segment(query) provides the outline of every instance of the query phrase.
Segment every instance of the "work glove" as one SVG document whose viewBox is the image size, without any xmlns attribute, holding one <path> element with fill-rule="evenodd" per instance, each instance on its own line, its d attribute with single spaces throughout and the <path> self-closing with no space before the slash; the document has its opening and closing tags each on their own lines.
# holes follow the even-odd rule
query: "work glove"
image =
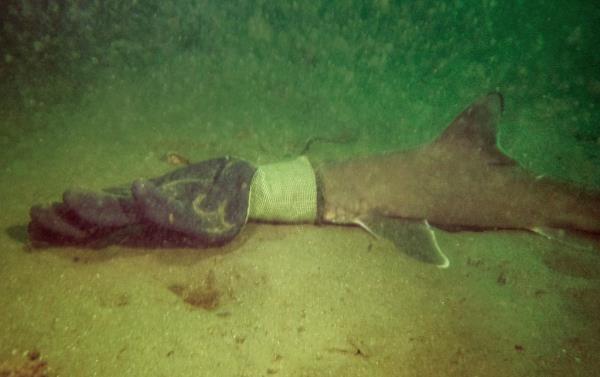
<svg viewBox="0 0 600 377">
<path fill-rule="evenodd" d="M 248 219 L 250 184 L 257 168 L 245 161 L 229 157 L 222 157 L 188 165 L 156 178 L 135 180 L 129 187 L 112 188 L 96 192 L 80 190 L 68 190 L 64 192 L 62 201 L 46 206 L 31 207 L 28 231 L 31 244 L 35 247 L 71 245 L 98 248 L 112 244 L 135 245 L 154 247 L 176 247 L 180 246 L 205 247 L 227 243 L 239 233 Z"/>
</svg>

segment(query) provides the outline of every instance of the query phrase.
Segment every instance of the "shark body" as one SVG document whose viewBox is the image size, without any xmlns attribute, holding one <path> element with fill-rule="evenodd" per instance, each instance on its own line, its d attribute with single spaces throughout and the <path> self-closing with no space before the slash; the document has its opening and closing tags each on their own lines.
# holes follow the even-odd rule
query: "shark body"
<svg viewBox="0 0 600 377">
<path fill-rule="evenodd" d="M 436 140 L 431 143 L 412 150 L 353 160 L 320 168 L 323 196 L 323 221 L 337 224 L 358 224 L 374 234 L 396 239 L 401 248 L 413 249 L 409 253 L 424 261 L 447 267 L 449 262 L 437 244 L 431 225 L 447 230 L 468 229 L 518 229 L 534 231 L 553 238 L 566 232 L 600 235 L 600 192 L 586 191 L 571 184 L 537 176 L 523 168 L 497 147 L 497 127 L 504 108 L 502 94 L 492 93 L 477 100 L 461 113 Z M 421 229 L 421 236 L 415 236 L 415 229 Z M 408 233 L 399 228 L 412 228 Z"/>
</svg>

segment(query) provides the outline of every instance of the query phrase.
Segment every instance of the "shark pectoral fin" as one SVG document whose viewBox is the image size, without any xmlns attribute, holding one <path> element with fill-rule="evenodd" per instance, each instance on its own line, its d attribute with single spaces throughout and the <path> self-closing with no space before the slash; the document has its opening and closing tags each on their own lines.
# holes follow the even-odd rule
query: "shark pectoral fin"
<svg viewBox="0 0 600 377">
<path fill-rule="evenodd" d="M 391 241 L 398 250 L 418 260 L 429 264 L 433 264 L 440 268 L 445 268 L 449 267 L 450 262 L 439 246 L 434 231 L 427 220 L 414 220 L 388 217 L 377 214 L 372 214 L 367 217 L 357 220 L 356 223 L 375 236 L 379 238 L 383 238 Z"/>
<path fill-rule="evenodd" d="M 538 226 L 531 229 L 531 231 L 548 239 L 578 250 L 591 251 L 600 248 L 600 243 L 596 235 L 592 236 L 585 233 L 559 228 Z"/>
</svg>

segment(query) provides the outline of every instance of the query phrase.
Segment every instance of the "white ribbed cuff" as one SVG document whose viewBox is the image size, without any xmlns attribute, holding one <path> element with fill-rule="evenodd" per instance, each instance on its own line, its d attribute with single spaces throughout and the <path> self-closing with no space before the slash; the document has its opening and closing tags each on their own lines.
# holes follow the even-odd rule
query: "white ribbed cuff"
<svg viewBox="0 0 600 377">
<path fill-rule="evenodd" d="M 259 166 L 253 177 L 250 190 L 249 213 L 249 219 L 261 221 L 291 223 L 315 222 L 317 218 L 317 188 L 314 170 L 306 156 L 301 156 L 293 160 Z"/>
</svg>

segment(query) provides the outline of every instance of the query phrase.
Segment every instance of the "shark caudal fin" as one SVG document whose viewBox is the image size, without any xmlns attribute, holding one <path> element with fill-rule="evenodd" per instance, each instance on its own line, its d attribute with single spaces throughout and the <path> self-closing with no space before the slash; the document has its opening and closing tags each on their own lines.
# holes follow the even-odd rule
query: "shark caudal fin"
<svg viewBox="0 0 600 377">
<path fill-rule="evenodd" d="M 439 137 L 435 142 L 437 145 L 443 144 L 469 149 L 487 159 L 490 164 L 495 165 L 514 165 L 515 161 L 504 153 L 499 149 L 497 137 L 498 133 L 498 124 L 504 109 L 504 99 L 501 93 L 497 92 L 492 92 L 478 99 L 456 117 L 453 121 Z"/>
</svg>

